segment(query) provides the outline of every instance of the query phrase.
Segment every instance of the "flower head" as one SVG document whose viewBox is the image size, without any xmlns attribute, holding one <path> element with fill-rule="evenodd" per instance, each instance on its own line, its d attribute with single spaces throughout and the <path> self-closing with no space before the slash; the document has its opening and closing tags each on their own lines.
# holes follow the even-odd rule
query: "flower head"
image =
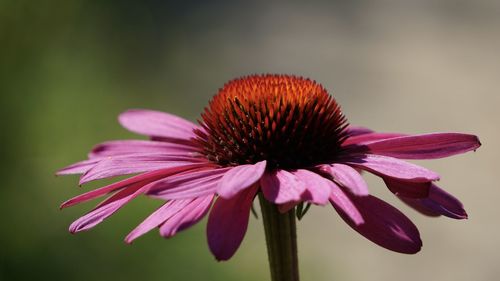
<svg viewBox="0 0 500 281">
<path fill-rule="evenodd" d="M 389 190 L 404 202 L 425 215 L 436 216 L 442 215 L 457 219 L 467 218 L 467 214 L 458 200 L 436 185 L 439 175 L 432 171 L 400 159 L 437 159 L 477 149 L 481 144 L 476 136 L 458 133 L 435 133 L 409 136 L 395 133 L 378 133 L 365 128 L 349 126 L 339 106 L 322 86 L 311 80 L 288 75 L 253 75 L 228 82 L 210 102 L 198 125 L 174 115 L 150 110 L 129 110 L 119 115 L 119 122 L 130 131 L 148 136 L 151 140 L 128 140 L 110 141 L 97 145 L 90 153 L 87 160 L 79 162 L 60 170 L 57 174 L 82 174 L 80 184 L 99 179 L 131 174 L 137 175 L 83 194 L 62 203 L 62 208 L 107 195 L 106 199 L 70 226 L 71 233 L 86 230 L 98 224 L 136 197 L 143 195 L 163 200 L 164 204 L 147 218 L 125 238 L 128 243 L 157 226 L 161 235 L 168 238 L 199 221 L 208 213 L 207 232 L 209 248 L 218 260 L 228 260 L 236 251 L 245 235 L 253 200 L 260 191 L 267 201 L 277 204 L 281 212 L 287 212 L 303 202 L 318 205 L 331 204 L 348 225 L 365 237 L 384 248 L 403 253 L 417 253 L 422 245 L 418 230 L 410 220 L 394 207 L 370 194 L 360 172 L 367 171 L 382 178 Z"/>
</svg>

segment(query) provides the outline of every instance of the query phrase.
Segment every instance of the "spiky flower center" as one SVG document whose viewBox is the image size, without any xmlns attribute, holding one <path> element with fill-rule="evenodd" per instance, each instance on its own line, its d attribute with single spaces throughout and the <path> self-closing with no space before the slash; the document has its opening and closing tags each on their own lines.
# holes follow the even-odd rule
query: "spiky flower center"
<svg viewBox="0 0 500 281">
<path fill-rule="evenodd" d="M 340 150 L 340 145 L 346 137 L 346 130 L 347 122 L 336 102 L 321 85 L 313 81 L 299 77 L 284 75 L 254 75 L 233 80 L 225 84 L 213 98 L 205 109 L 200 122 L 205 131 L 198 130 L 196 141 L 200 146 L 203 154 L 210 160 L 224 166 L 231 166 L 258 162 L 266 159 L 270 168 L 293 168 L 306 167 L 334 159 Z"/>
</svg>

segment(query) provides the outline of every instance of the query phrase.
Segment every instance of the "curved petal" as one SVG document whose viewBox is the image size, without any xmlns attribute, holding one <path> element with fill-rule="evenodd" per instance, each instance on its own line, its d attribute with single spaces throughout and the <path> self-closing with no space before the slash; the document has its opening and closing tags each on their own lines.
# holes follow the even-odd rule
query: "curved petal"
<svg viewBox="0 0 500 281">
<path fill-rule="evenodd" d="M 226 199 L 219 197 L 215 203 L 208 217 L 207 230 L 207 237 L 210 250 L 218 261 L 227 260 L 232 257 L 241 244 L 247 229 L 250 213 L 251 205 L 257 191 L 257 187 L 251 187 L 239 193 L 230 199 Z"/>
<path fill-rule="evenodd" d="M 155 137 L 174 139 L 188 140 L 195 136 L 192 130 L 198 128 L 195 124 L 187 120 L 177 116 L 159 111 L 137 109 L 133 109 L 124 112 L 118 116 L 119 121 L 122 126 L 131 131 L 140 134 Z"/>
<path fill-rule="evenodd" d="M 344 219 L 348 219 L 353 225 L 359 225 L 365 222 L 360 212 L 349 196 L 338 186 L 334 183 L 331 190 L 330 198 L 330 202 L 335 209 L 342 215 Z"/>
<path fill-rule="evenodd" d="M 194 147 L 192 146 L 181 144 L 156 141 L 140 140 L 119 140 L 115 141 L 109 141 L 96 145 L 88 155 L 89 158 L 100 158 L 114 156 L 119 156 L 133 154 L 154 154 L 152 153 L 161 154 L 176 155 L 193 156 L 196 151 Z"/>
<path fill-rule="evenodd" d="M 402 213 L 387 203 L 373 196 L 359 197 L 351 196 L 350 198 L 354 203 L 364 219 L 364 223 L 356 225 L 352 221 L 347 214 L 337 208 L 337 211 L 347 224 L 351 226 L 356 231 L 371 241 L 387 249 L 397 252 L 409 254 L 417 253 L 421 249 L 422 243 L 418 230 L 414 224 Z"/>
<path fill-rule="evenodd" d="M 305 184 L 297 177 L 291 173 L 287 171 L 283 170 L 276 170 L 276 171 L 264 173 L 260 180 L 261 188 L 265 198 L 269 201 L 277 204 L 281 204 L 289 202 L 300 201 L 303 193 L 306 189 Z"/>
<path fill-rule="evenodd" d="M 307 191 L 302 194 L 302 199 L 316 204 L 323 205 L 328 203 L 332 187 L 333 182 L 313 172 L 307 170 L 301 169 L 292 172 L 292 174 L 299 178 L 303 182 Z"/>
<path fill-rule="evenodd" d="M 86 172 L 94 167 L 100 160 L 101 159 L 88 159 L 90 160 L 86 160 L 75 163 L 61 169 L 56 172 L 56 175 L 80 174 L 86 173 Z"/>
<path fill-rule="evenodd" d="M 194 169 L 199 168 L 199 165 L 196 164 L 192 165 L 187 165 L 183 166 L 164 169 L 157 170 L 150 172 L 141 174 L 118 182 L 93 190 L 83 194 L 81 194 L 66 201 L 59 208 L 64 208 L 68 207 L 84 202 L 91 200 L 109 193 L 116 190 L 125 188 L 133 184 L 140 182 L 144 184 L 148 184 L 149 183 L 171 175 Z"/>
<path fill-rule="evenodd" d="M 345 188 L 350 192 L 355 195 L 360 196 L 365 196 L 369 194 L 368 186 L 364 179 L 357 170 L 347 165 L 338 163 L 317 166 L 321 171 L 326 173 L 330 175 L 334 180 L 336 182 Z"/>
<path fill-rule="evenodd" d="M 446 157 L 467 152 L 479 148 L 481 144 L 477 136 L 473 135 L 457 133 L 432 133 L 430 134 L 426 134 L 400 137 L 383 140 L 366 144 L 367 149 L 373 154 L 382 155 L 404 159 L 433 159 Z"/>
<path fill-rule="evenodd" d="M 165 200 L 172 199 L 176 199 L 191 198 L 210 195 L 215 193 L 217 187 L 223 176 L 230 168 L 221 168 L 217 169 L 190 171 L 185 173 L 176 175 L 162 179 L 151 184 L 151 186 L 147 193 L 149 196 Z"/>
<path fill-rule="evenodd" d="M 368 128 L 360 126 L 355 126 L 349 125 L 346 129 L 347 134 L 350 136 L 356 136 L 371 133 L 375 132 L 374 131 Z"/>
<path fill-rule="evenodd" d="M 205 216 L 208 212 L 211 206 L 214 196 L 210 195 L 211 196 L 200 197 L 195 199 L 185 208 L 175 214 L 164 222 L 160 227 L 160 234 L 164 237 L 168 238 L 173 236 L 180 231 L 186 229 L 195 224 Z"/>
<path fill-rule="evenodd" d="M 394 138 L 404 136 L 404 134 L 396 133 L 378 133 L 372 132 L 374 133 L 369 133 L 352 136 L 348 137 L 342 144 L 343 148 L 344 147 L 355 145 L 364 145 L 371 142 Z"/>
<path fill-rule="evenodd" d="M 421 198 L 417 199 L 411 198 L 400 198 L 404 202 L 418 211 L 426 215 L 435 216 L 442 215 L 446 216 L 450 218 L 459 219 L 467 219 L 468 216 L 464 208 L 462 203 L 456 198 L 442 189 L 432 183 L 429 190 L 429 194 L 427 198 Z"/>
<path fill-rule="evenodd" d="M 417 182 L 399 181 L 389 178 L 383 178 L 386 185 L 390 191 L 399 197 L 418 198 L 426 198 L 429 194 L 429 190 L 431 186 L 432 182 Z"/>
<path fill-rule="evenodd" d="M 217 188 L 217 193 L 222 197 L 228 199 L 232 197 L 241 191 L 249 187 L 255 183 L 261 178 L 265 171 L 266 167 L 266 161 L 265 160 L 255 164 L 241 165 L 233 168 L 224 174 Z"/>
<path fill-rule="evenodd" d="M 200 167 L 210 165 L 207 161 L 201 158 L 198 158 L 183 156 L 150 154 L 136 154 L 132 155 L 128 155 L 111 157 L 103 159 L 96 165 L 85 173 L 82 176 L 79 183 L 80 185 L 91 181 L 106 178 L 123 175 L 152 171 L 167 168 L 187 165 L 192 164 L 198 164 Z"/>
<path fill-rule="evenodd" d="M 349 158 L 344 158 L 339 162 L 365 170 L 382 177 L 388 177 L 406 181 L 421 182 L 426 182 L 439 180 L 439 175 L 432 171 L 417 165 L 400 160 L 395 158 L 382 156 L 380 155 L 365 154 L 363 155 L 354 155 Z"/>
</svg>

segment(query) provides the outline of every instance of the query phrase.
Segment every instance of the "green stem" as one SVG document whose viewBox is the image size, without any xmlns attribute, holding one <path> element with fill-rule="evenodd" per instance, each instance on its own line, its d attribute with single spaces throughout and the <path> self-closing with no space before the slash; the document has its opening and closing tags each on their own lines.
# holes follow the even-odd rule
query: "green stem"
<svg viewBox="0 0 500 281">
<path fill-rule="evenodd" d="M 269 202 L 263 197 L 262 193 L 259 193 L 259 197 L 266 239 L 272 281 L 299 281 L 298 263 L 295 218 L 295 210 L 293 209 L 283 215 L 279 212 L 276 205 Z"/>
</svg>

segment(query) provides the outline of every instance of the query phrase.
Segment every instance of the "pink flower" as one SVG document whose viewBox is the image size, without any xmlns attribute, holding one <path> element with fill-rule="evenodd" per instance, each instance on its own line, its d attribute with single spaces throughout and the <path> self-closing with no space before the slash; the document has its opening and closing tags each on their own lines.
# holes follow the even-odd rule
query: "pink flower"
<svg viewBox="0 0 500 281">
<path fill-rule="evenodd" d="M 262 192 L 267 200 L 278 205 L 283 213 L 303 202 L 319 205 L 331 204 L 346 223 L 359 233 L 380 246 L 400 253 L 417 253 L 422 245 L 417 228 L 405 215 L 387 203 L 371 195 L 360 173 L 366 171 L 381 177 L 390 191 L 406 203 L 425 215 L 465 219 L 467 215 L 461 203 L 434 183 L 440 178 L 437 173 L 400 159 L 437 159 L 477 149 L 481 144 L 476 136 L 458 133 L 437 133 L 414 135 L 374 132 L 365 128 L 349 126 L 338 105 L 322 86 L 310 80 L 292 76 L 268 75 L 256 75 L 229 81 L 210 102 L 198 125 L 174 115 L 150 110 L 129 110 L 119 115 L 119 123 L 130 131 L 150 137 L 150 140 L 122 140 L 105 142 L 94 147 L 87 159 L 60 170 L 58 174 L 81 174 L 80 184 L 100 179 L 131 174 L 138 174 L 129 178 L 77 196 L 63 203 L 63 208 L 106 195 L 110 195 L 88 213 L 70 225 L 71 233 L 90 229 L 114 213 L 124 205 L 140 195 L 165 200 L 164 204 L 141 223 L 124 239 L 129 243 L 157 226 L 161 235 L 168 238 L 198 222 L 208 213 L 207 234 L 209 248 L 218 260 L 227 260 L 233 255 L 241 243 L 245 234 L 253 201 L 257 193 Z"/>
</svg>

